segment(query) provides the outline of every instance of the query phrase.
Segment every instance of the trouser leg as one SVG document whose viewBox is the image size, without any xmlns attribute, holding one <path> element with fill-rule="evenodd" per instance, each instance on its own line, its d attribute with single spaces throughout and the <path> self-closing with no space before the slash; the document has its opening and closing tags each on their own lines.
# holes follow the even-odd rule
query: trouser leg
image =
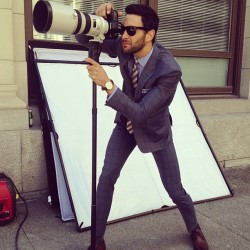
<svg viewBox="0 0 250 250">
<path fill-rule="evenodd" d="M 190 232 L 197 227 L 197 221 L 195 212 L 193 202 L 189 194 L 185 190 L 182 185 L 181 180 L 179 166 L 173 142 L 168 147 L 162 150 L 153 153 L 156 163 L 158 167 L 161 179 L 164 186 L 170 197 L 177 206 L 183 218 L 187 228 L 188 232 Z"/>
<path fill-rule="evenodd" d="M 104 164 L 97 188 L 97 204 L 96 211 L 97 215 L 96 228 L 96 235 L 99 240 L 104 236 L 107 221 L 111 207 L 115 183 L 119 176 L 122 168 L 128 157 L 135 147 L 136 144 L 133 135 L 131 135 L 123 128 L 116 126 L 110 138 L 106 151 L 104 162 Z"/>
</svg>

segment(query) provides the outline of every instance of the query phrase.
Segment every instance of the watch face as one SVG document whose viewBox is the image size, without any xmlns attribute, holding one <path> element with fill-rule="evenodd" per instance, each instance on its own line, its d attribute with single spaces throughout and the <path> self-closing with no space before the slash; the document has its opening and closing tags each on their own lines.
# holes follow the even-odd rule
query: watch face
<svg viewBox="0 0 250 250">
<path fill-rule="evenodd" d="M 107 89 L 107 90 L 111 90 L 113 87 L 113 85 L 111 81 L 110 81 L 106 83 L 105 86 Z"/>
</svg>

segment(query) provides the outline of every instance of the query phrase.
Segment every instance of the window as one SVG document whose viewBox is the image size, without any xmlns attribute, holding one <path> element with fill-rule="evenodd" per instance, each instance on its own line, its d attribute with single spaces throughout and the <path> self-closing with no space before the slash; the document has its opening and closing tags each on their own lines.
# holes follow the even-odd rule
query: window
<svg viewBox="0 0 250 250">
<path fill-rule="evenodd" d="M 164 46 L 169 48 L 181 66 L 183 74 L 182 78 L 189 94 L 197 95 L 218 94 L 223 94 L 235 95 L 239 94 L 240 73 L 241 75 L 240 65 L 242 54 L 242 43 L 244 27 L 244 21 L 246 0 L 145 0 L 112 0 L 116 9 L 124 10 L 127 5 L 133 3 L 138 3 L 147 4 L 156 10 L 160 18 L 160 24 L 157 39 Z M 25 0 L 24 3 L 26 7 L 26 34 L 27 40 L 44 40 L 49 41 L 54 40 L 57 47 L 60 41 L 64 44 L 68 43 L 76 45 L 74 36 L 68 36 L 49 34 L 38 34 L 32 27 L 32 8 L 38 0 Z M 82 12 L 93 13 L 97 6 L 108 1 L 106 0 L 51 0 L 65 5 L 69 5 Z"/>
<path fill-rule="evenodd" d="M 199 50 L 214 51 L 228 51 L 229 45 L 230 26 L 232 1 L 230 0 L 175 0 L 158 0 L 158 14 L 160 18 L 160 24 L 158 38 L 167 48 L 173 48 Z"/>
<path fill-rule="evenodd" d="M 160 24 L 157 38 L 160 43 L 171 50 L 179 63 L 182 69 L 183 74 L 182 79 L 190 94 L 237 94 L 237 79 L 239 79 L 239 68 L 235 67 L 235 63 L 240 55 L 240 49 L 238 41 L 242 35 L 241 29 L 242 25 L 240 18 L 243 10 L 243 1 L 237 0 L 158 0 L 158 14 L 160 18 Z"/>
</svg>

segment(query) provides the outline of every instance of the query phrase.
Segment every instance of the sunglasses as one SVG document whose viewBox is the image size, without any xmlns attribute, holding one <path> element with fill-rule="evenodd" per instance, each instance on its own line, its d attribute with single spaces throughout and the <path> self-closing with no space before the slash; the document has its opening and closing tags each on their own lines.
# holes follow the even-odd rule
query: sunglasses
<svg viewBox="0 0 250 250">
<path fill-rule="evenodd" d="M 136 33 L 137 29 L 142 29 L 140 30 L 148 31 L 148 29 L 144 27 L 131 26 L 127 26 L 121 25 L 121 34 L 122 36 L 126 29 L 127 34 L 130 36 L 134 36 Z"/>
</svg>

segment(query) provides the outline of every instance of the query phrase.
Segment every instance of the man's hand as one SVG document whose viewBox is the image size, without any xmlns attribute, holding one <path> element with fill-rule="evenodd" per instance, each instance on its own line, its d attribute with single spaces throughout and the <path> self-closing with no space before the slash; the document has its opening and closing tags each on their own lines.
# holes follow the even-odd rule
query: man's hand
<svg viewBox="0 0 250 250">
<path fill-rule="evenodd" d="M 105 71 L 103 67 L 98 63 L 92 59 L 91 58 L 87 58 L 86 57 L 85 62 L 91 64 L 86 67 L 88 71 L 89 75 L 89 76 L 96 84 L 100 86 L 104 86 L 104 84 L 110 80 Z"/>
<path fill-rule="evenodd" d="M 88 71 L 89 75 L 89 76 L 94 82 L 96 84 L 99 86 L 104 87 L 105 83 L 106 83 L 111 80 L 110 79 L 107 75 L 103 67 L 98 63 L 92 59 L 91 58 L 87 58 L 86 57 L 85 62 L 91 64 L 86 67 Z M 117 87 L 114 83 L 112 90 L 106 90 L 107 94 L 110 95 L 114 92 Z"/>
<path fill-rule="evenodd" d="M 95 14 L 95 15 L 100 16 L 106 18 L 107 18 L 107 14 L 110 14 L 111 10 L 113 10 L 114 9 L 112 3 L 110 2 L 102 4 L 96 9 Z M 122 16 L 122 12 L 120 11 L 118 11 L 118 16 Z"/>
</svg>

